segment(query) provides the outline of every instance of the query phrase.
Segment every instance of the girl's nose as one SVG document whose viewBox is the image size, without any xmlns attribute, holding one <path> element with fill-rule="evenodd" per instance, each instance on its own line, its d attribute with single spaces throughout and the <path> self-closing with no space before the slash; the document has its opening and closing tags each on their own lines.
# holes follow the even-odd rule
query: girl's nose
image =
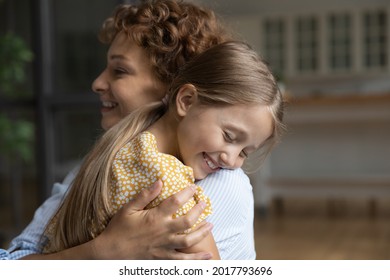
<svg viewBox="0 0 390 280">
<path fill-rule="evenodd" d="M 92 90 L 96 93 L 102 94 L 103 93 L 108 89 L 108 84 L 106 76 L 106 70 L 103 70 L 98 77 L 93 81 L 92 86 Z"/>
<path fill-rule="evenodd" d="M 237 152 L 238 151 L 231 151 L 227 152 L 224 152 L 220 154 L 220 164 L 223 168 L 234 169 L 238 168 L 242 166 L 244 161 L 244 158 L 239 156 L 241 151 Z"/>
</svg>

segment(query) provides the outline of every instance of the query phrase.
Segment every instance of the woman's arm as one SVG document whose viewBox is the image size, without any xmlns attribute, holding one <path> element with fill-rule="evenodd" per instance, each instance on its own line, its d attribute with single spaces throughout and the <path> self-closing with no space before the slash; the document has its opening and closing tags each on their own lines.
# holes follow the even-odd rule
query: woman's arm
<svg viewBox="0 0 390 280">
<path fill-rule="evenodd" d="M 211 225 L 206 223 L 190 234 L 186 235 L 178 235 L 177 233 L 183 231 L 196 222 L 203 209 L 200 205 L 195 206 L 186 216 L 179 219 L 173 219 L 172 214 L 194 194 L 194 189 L 189 187 L 169 198 L 157 207 L 149 210 L 142 210 L 146 205 L 158 195 L 161 190 L 161 182 L 157 182 L 150 188 L 143 190 L 135 199 L 124 206 L 113 218 L 108 226 L 101 235 L 87 243 L 52 254 L 32 254 L 24 257 L 23 259 L 210 259 L 211 253 L 204 251 L 199 251 L 195 253 L 188 254 L 175 250 L 178 248 L 183 248 L 189 246 L 194 246 L 208 235 L 211 229 Z"/>
<path fill-rule="evenodd" d="M 9 259 L 19 259 L 27 255 L 34 254 L 38 254 L 42 251 L 43 245 L 42 235 L 48 222 L 54 214 L 60 205 L 70 184 L 78 170 L 78 166 L 69 172 L 62 183 L 55 183 L 53 187 L 51 196 L 35 211 L 33 219 L 28 226 L 24 229 L 22 233 L 17 236 L 12 240 L 8 249 L 8 255 Z"/>
<path fill-rule="evenodd" d="M 213 236 L 210 232 L 207 236 L 195 245 L 191 247 L 180 250 L 181 252 L 189 254 L 200 252 L 206 252 L 204 251 L 210 252 L 212 256 L 210 259 L 215 260 L 221 260 L 218 249 Z"/>
</svg>

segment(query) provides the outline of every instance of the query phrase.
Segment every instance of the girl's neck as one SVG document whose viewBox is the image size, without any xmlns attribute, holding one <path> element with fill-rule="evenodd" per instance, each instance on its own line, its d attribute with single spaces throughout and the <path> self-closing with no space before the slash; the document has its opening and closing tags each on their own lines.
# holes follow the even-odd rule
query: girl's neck
<svg viewBox="0 0 390 280">
<path fill-rule="evenodd" d="M 167 112 L 157 121 L 148 128 L 147 131 L 151 132 L 156 138 L 158 150 L 159 152 L 169 154 L 174 156 L 180 159 L 180 155 L 178 146 L 177 141 L 177 128 L 178 122 L 175 116 Z"/>
</svg>

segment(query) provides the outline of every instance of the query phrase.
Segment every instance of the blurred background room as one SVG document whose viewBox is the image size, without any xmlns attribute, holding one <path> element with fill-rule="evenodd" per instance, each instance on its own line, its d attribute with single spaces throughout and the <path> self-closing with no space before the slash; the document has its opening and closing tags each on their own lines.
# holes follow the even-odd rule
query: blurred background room
<svg viewBox="0 0 390 280">
<path fill-rule="evenodd" d="M 258 259 L 390 259 L 390 0 L 192 0 L 214 9 L 238 37 L 250 43 L 267 61 L 275 74 L 288 104 L 285 121 L 288 127 L 285 137 L 257 173 L 250 174 L 255 196 L 255 239 Z M 65 175 L 82 157 L 101 132 L 98 99 L 90 89 L 92 81 L 104 67 L 106 46 L 98 44 L 97 34 L 102 22 L 118 3 L 128 3 L 133 1 L 81 0 L 54 1 L 48 0 L 0 0 L 0 247 L 6 247 L 9 240 L 23 229 L 31 219 L 35 210 L 49 195 L 54 182 L 61 181 Z"/>
</svg>

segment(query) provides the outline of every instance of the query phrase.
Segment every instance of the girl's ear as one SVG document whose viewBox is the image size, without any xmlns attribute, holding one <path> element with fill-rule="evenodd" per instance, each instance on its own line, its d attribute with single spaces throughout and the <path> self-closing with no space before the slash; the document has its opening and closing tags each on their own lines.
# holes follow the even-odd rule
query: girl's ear
<svg viewBox="0 0 390 280">
<path fill-rule="evenodd" d="M 196 89 L 193 85 L 189 84 L 184 84 L 179 90 L 176 97 L 176 102 L 177 114 L 182 117 L 184 117 L 187 113 L 191 106 L 196 103 L 197 99 L 197 93 Z"/>
</svg>

